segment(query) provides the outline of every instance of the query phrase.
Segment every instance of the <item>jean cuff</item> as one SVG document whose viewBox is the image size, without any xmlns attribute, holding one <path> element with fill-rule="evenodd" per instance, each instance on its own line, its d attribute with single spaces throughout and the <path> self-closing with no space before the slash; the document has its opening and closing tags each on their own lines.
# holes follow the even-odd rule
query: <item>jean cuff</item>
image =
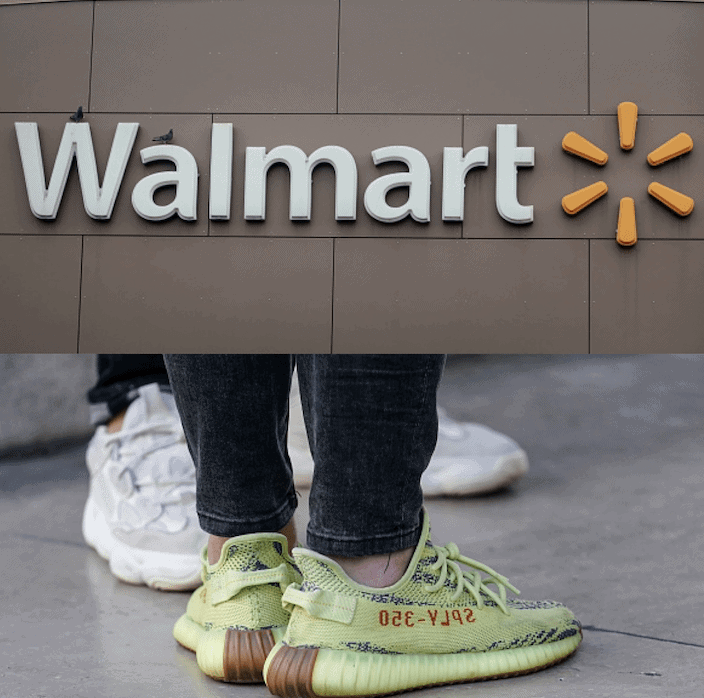
<svg viewBox="0 0 704 698">
<path fill-rule="evenodd" d="M 308 528 L 307 533 L 307 545 L 311 550 L 327 556 L 358 557 L 381 554 L 387 554 L 414 547 L 418 544 L 422 530 L 422 523 L 419 523 L 412 531 L 361 539 L 343 539 L 317 534 Z"/>
<path fill-rule="evenodd" d="M 265 518 L 241 520 L 225 519 L 221 517 L 199 511 L 198 515 L 200 526 L 207 534 L 229 538 L 247 534 L 269 532 L 277 532 L 284 528 L 292 518 L 297 506 L 297 499 L 295 493 L 291 493 L 285 503 L 269 517 Z"/>
</svg>

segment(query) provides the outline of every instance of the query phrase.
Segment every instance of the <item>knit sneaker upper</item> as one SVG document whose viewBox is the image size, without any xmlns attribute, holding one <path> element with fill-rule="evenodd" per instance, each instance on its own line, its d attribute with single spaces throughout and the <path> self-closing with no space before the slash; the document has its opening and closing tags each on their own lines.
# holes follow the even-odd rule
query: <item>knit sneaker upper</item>
<svg viewBox="0 0 704 698">
<path fill-rule="evenodd" d="M 207 563 L 207 548 L 202 551 L 203 577 L 204 584 L 193 592 L 187 607 L 186 615 L 207 630 L 215 628 L 229 628 L 237 630 L 259 630 L 287 625 L 290 613 L 282 607 L 281 599 L 283 590 L 291 583 L 301 581 L 301 576 L 286 551 L 286 538 L 279 534 L 265 533 L 241 536 L 231 539 L 224 545 L 219 561 L 213 565 Z"/>
<path fill-rule="evenodd" d="M 461 556 L 455 544 L 439 547 L 431 543 L 428 518 L 426 513 L 422 536 L 406 573 L 395 585 L 381 589 L 365 587 L 350 580 L 336 563 L 314 552 L 296 549 L 293 554 L 305 580 L 300 586 L 292 585 L 284 595 L 284 602 L 293 612 L 283 643 L 297 647 L 320 647 L 386 654 L 443 654 L 492 651 L 552 642 L 578 634 L 579 626 L 572 613 L 563 605 L 553 601 L 524 601 L 507 599 L 506 590 L 518 592 L 506 579 L 486 566 Z"/>
</svg>

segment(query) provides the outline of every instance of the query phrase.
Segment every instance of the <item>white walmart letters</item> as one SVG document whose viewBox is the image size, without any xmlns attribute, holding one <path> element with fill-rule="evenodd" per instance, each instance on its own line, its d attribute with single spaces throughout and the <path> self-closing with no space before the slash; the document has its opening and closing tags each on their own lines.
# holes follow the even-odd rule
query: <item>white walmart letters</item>
<svg viewBox="0 0 704 698">
<path fill-rule="evenodd" d="M 496 133 L 497 155 L 496 182 L 496 207 L 502 218 L 511 223 L 518 224 L 529 223 L 533 221 L 533 206 L 522 206 L 517 199 L 517 166 L 534 166 L 534 147 L 517 147 L 517 124 L 498 124 Z"/>
<path fill-rule="evenodd" d="M 196 220 L 197 178 L 198 180 L 197 164 L 192 154 L 183 147 L 171 145 L 157 145 L 140 150 L 142 164 L 165 159 L 176 165 L 176 171 L 164 171 L 148 175 L 138 182 L 132 193 L 132 204 L 135 211 L 143 218 L 153 221 L 167 220 L 176 212 L 182 220 Z M 176 195 L 172 203 L 161 206 L 154 203 L 153 196 L 156 190 L 167 185 L 176 185 Z"/>
<path fill-rule="evenodd" d="M 76 159 L 85 210 L 91 218 L 110 219 L 139 127 L 139 123 L 118 123 L 103 181 L 100 187 L 90 127 L 88 123 L 66 123 L 47 189 L 37 123 L 16 121 L 15 126 L 30 208 L 37 218 L 51 220 L 56 218 L 72 163 Z M 358 181 L 356 162 L 350 151 L 335 145 L 322 146 L 308 156 L 297 146 L 281 145 L 267 152 L 265 147 L 247 147 L 245 161 L 244 220 L 265 220 L 267 172 L 274 163 L 285 163 L 290 173 L 289 219 L 306 221 L 311 219 L 313 169 L 323 162 L 333 166 L 335 174 L 335 220 L 356 220 Z M 379 176 L 368 185 L 364 194 L 364 207 L 370 216 L 384 223 L 395 223 L 409 216 L 417 222 L 430 222 L 430 166 L 424 154 L 412 147 L 397 145 L 375 149 L 370 153 L 374 164 L 402 162 L 409 171 Z M 198 173 L 196 160 L 188 150 L 179 146 L 161 144 L 140 150 L 142 164 L 166 159 L 177 169 L 148 174 L 135 185 L 130 199 L 137 215 L 151 221 L 163 221 L 176 214 L 184 220 L 196 220 Z M 533 222 L 533 206 L 520 205 L 517 198 L 517 167 L 534 166 L 534 147 L 517 147 L 517 125 L 500 123 L 496 129 L 496 208 L 501 217 L 514 225 Z M 209 219 L 230 220 L 234 137 L 232 123 L 217 123 L 212 125 L 211 140 Z M 442 221 L 460 221 L 464 220 L 464 193 L 466 176 L 469 170 L 489 165 L 489 148 L 481 145 L 464 154 L 462 147 L 443 148 Z M 176 196 L 169 205 L 157 205 L 154 200 L 155 190 L 168 185 L 176 187 Z M 408 199 L 402 206 L 391 206 L 385 201 L 389 191 L 399 187 L 408 187 Z"/>
<path fill-rule="evenodd" d="M 289 208 L 291 220 L 310 220 L 312 199 L 312 171 L 318 164 L 329 163 L 334 167 L 336 181 L 335 192 L 335 220 L 356 220 L 357 169 L 354 158 L 346 149 L 332 145 L 317 148 L 308 158 L 299 147 L 288 145 L 283 145 L 272 149 L 267 155 L 264 147 L 246 147 L 244 214 L 245 220 L 264 220 L 266 213 L 266 175 L 270 167 L 276 163 L 283 163 L 288 166 L 290 173 L 290 203 Z"/>
<path fill-rule="evenodd" d="M 90 217 L 97 219 L 109 219 L 111 215 L 138 129 L 139 123 L 120 123 L 117 127 L 106 169 L 102 189 L 98 183 L 97 167 L 89 123 L 66 123 L 47 191 L 37 123 L 16 121 L 15 126 L 30 207 L 35 217 L 42 219 L 55 219 L 58 211 L 74 156 L 77 156 L 77 165 L 85 210 Z"/>
<path fill-rule="evenodd" d="M 365 208 L 368 214 L 379 221 L 387 223 L 397 222 L 409 215 L 418 222 L 430 222 L 430 168 L 427 160 L 421 152 L 413 148 L 404 146 L 388 146 L 371 151 L 374 165 L 392 161 L 400 161 L 409 167 L 408 172 L 395 173 L 379 177 L 369 184 L 365 192 L 364 201 Z M 409 187 L 409 195 L 406 203 L 398 207 L 390 207 L 386 201 L 386 195 L 392 188 Z"/>
<path fill-rule="evenodd" d="M 488 147 L 484 146 L 475 148 L 468 152 L 466 156 L 463 156 L 463 149 L 458 147 L 445 147 L 443 153 L 443 186 L 442 217 L 444 221 L 462 221 L 464 217 L 464 201 L 465 179 L 468 172 L 475 167 L 488 167 L 489 157 Z"/>
<path fill-rule="evenodd" d="M 231 207 L 232 172 L 233 150 L 233 123 L 213 123 L 211 135 L 210 190 L 209 205 L 209 219 L 214 220 L 229 220 Z"/>
</svg>

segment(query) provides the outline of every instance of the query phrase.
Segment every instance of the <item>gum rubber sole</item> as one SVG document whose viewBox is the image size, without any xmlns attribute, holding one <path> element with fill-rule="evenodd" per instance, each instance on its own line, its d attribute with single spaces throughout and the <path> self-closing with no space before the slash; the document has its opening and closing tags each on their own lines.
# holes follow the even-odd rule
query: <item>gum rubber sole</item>
<svg viewBox="0 0 704 698">
<path fill-rule="evenodd" d="M 263 683 L 262 670 L 267 657 L 279 638 L 283 636 L 285 628 L 277 628 L 251 631 L 228 629 L 217 629 L 207 630 L 184 614 L 176 623 L 173 633 L 176 640 L 184 647 L 195 652 L 200 669 L 207 675 L 216 680 L 232 683 Z"/>
<path fill-rule="evenodd" d="M 249 631 L 239 631 L 228 629 L 226 632 L 224 658 L 224 681 L 236 683 L 263 683 L 263 667 L 268 655 L 276 643 L 271 630 Z"/>
<path fill-rule="evenodd" d="M 272 694 L 289 698 L 320 698 L 327 696 L 350 698 L 354 696 L 381 696 L 432 686 L 488 680 L 532 673 L 559 663 L 575 652 L 581 641 L 581 634 L 552 643 L 490 652 L 443 655 L 395 655 L 367 654 L 353 651 L 289 647 L 279 644 L 273 649 L 264 667 L 266 683 Z"/>
</svg>

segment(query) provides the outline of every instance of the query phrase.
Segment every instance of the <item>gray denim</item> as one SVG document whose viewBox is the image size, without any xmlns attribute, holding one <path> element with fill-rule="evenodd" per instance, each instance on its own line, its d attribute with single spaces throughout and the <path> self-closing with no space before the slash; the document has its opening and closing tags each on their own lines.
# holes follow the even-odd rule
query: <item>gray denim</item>
<svg viewBox="0 0 704 698">
<path fill-rule="evenodd" d="M 354 556 L 388 553 L 416 545 L 420 534 L 422 499 L 420 477 L 429 462 L 437 441 L 436 393 L 447 355 L 164 355 L 166 366 L 197 473 L 197 505 L 201 527 L 210 534 L 229 537 L 263 531 L 278 531 L 291 519 L 297 504 L 287 446 L 288 403 L 292 372 L 297 365 L 304 418 L 315 466 L 309 504 L 308 547 L 325 555 Z"/>
</svg>

